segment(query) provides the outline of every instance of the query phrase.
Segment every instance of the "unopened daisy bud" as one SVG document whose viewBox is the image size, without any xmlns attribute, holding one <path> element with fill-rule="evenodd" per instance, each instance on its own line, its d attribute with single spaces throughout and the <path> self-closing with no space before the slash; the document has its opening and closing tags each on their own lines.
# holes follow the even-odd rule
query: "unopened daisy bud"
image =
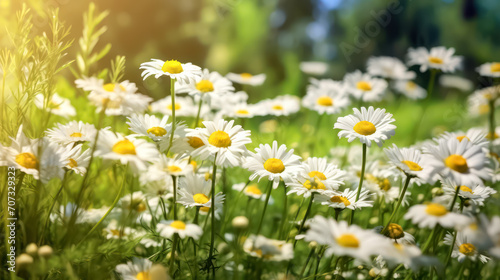
<svg viewBox="0 0 500 280">
<path fill-rule="evenodd" d="M 309 246 L 310 249 L 316 248 L 318 245 L 318 243 L 314 241 L 313 241 L 311 242 L 310 242 L 308 246 Z"/>
<path fill-rule="evenodd" d="M 404 237 L 405 234 L 404 233 L 403 228 L 399 225 L 395 223 L 390 223 L 387 228 L 385 235 L 386 236 L 392 239 L 398 239 Z"/>
<path fill-rule="evenodd" d="M 248 218 L 244 216 L 237 216 L 232 220 L 232 224 L 233 228 L 240 230 L 244 230 L 244 229 L 248 228 L 249 222 Z"/>
<path fill-rule="evenodd" d="M 464 199 L 463 202 L 465 207 L 469 207 L 471 204 L 471 200 L 469 199 Z"/>
<path fill-rule="evenodd" d="M 159 264 L 154 264 L 149 271 L 149 279 L 154 280 L 169 280 L 170 278 L 168 275 L 167 270 L 165 267 Z"/>
<path fill-rule="evenodd" d="M 424 200 L 425 196 L 424 194 L 420 194 L 417 196 L 417 200 L 420 201 Z"/>
<path fill-rule="evenodd" d="M 32 256 L 36 256 L 36 255 L 38 251 L 38 246 L 34 243 L 29 244 L 26 248 L 26 253 Z"/>
<path fill-rule="evenodd" d="M 47 258 L 51 257 L 52 253 L 53 255 L 53 250 L 50 246 L 46 245 L 42 246 L 38 249 L 38 254 L 40 257 Z"/>
<path fill-rule="evenodd" d="M 369 223 L 372 224 L 377 224 L 379 219 L 377 218 L 379 217 L 372 217 L 371 219 L 370 217 Z"/>
<path fill-rule="evenodd" d="M 431 190 L 433 191 L 431 191 L 433 196 L 439 196 L 443 195 L 444 192 L 443 192 L 442 188 L 438 187 L 436 187 Z"/>
<path fill-rule="evenodd" d="M 21 269 L 25 268 L 29 266 L 34 262 L 33 257 L 25 253 L 24 253 L 20 255 L 16 258 L 16 265 Z"/>
<path fill-rule="evenodd" d="M 378 269 L 374 268 L 372 268 L 371 270 L 370 268 L 369 275 L 369 276 L 373 278 L 377 277 L 379 272 Z"/>
</svg>

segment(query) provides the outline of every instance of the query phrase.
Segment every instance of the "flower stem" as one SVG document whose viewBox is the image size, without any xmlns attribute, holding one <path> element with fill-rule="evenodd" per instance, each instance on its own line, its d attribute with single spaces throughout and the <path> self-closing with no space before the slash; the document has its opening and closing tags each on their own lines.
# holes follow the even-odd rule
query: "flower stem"
<svg viewBox="0 0 500 280">
<path fill-rule="evenodd" d="M 198 127 L 199 123 L 201 110 L 203 101 L 202 96 L 200 96 L 200 100 L 198 105 L 198 109 L 195 121 L 193 125 L 193 129 L 194 128 Z"/>
<path fill-rule="evenodd" d="M 169 146 L 166 152 L 166 154 L 168 154 L 172 146 L 174 136 L 175 132 L 176 125 L 175 106 L 175 79 L 172 79 L 171 77 L 171 84 L 170 88 L 171 98 L 172 126 L 171 134 L 169 142 Z"/>
<path fill-rule="evenodd" d="M 61 186 L 56 194 L 48 211 L 44 226 L 42 230 L 42 231 L 38 245 L 41 245 L 43 241 L 45 232 L 48 226 L 50 218 L 50 215 L 56 203 L 58 198 L 62 191 L 65 185 L 68 174 L 68 172 L 67 170 L 64 174 L 64 176 L 62 182 L 61 181 Z M 49 234 L 50 236 L 50 232 L 49 230 Z"/>
<path fill-rule="evenodd" d="M 303 276 L 307 266 L 311 258 L 315 251 L 315 248 L 311 248 L 311 249 L 303 266 L 301 270 L 298 278 L 299 280 L 302 279 Z"/>
<path fill-rule="evenodd" d="M 174 277 L 174 272 L 175 254 L 177 245 L 179 236 L 177 235 L 179 234 L 175 233 L 173 239 L 172 247 L 171 252 L 170 260 L 169 273 L 172 277 L 173 279 Z"/>
<path fill-rule="evenodd" d="M 361 191 L 363 184 L 365 174 L 366 158 L 367 148 L 366 144 L 363 144 L 362 161 L 362 167 L 360 176 L 360 180 L 356 196 L 356 198 L 355 202 L 357 202 L 360 196 Z M 354 216 L 355 210 L 353 209 L 350 217 L 349 224 L 352 224 L 354 220 Z"/>
<path fill-rule="evenodd" d="M 306 220 L 311 210 L 311 209 L 313 202 L 314 197 L 314 193 L 311 193 L 311 197 L 305 214 L 303 219 L 300 225 L 298 232 L 299 235 L 300 233 L 304 227 Z M 295 239 L 293 248 L 294 247 L 295 248 L 297 241 L 297 239 Z"/>
<path fill-rule="evenodd" d="M 265 202 L 261 217 L 261 218 L 256 234 L 257 237 L 260 233 L 262 226 L 267 207 L 271 194 L 271 192 L 273 188 L 273 181 L 269 181 L 267 193 Z"/>
<path fill-rule="evenodd" d="M 211 213 L 211 239 L 209 255 L 209 260 L 211 263 L 211 260 L 213 256 L 214 251 L 215 235 L 215 187 L 216 177 L 217 167 L 216 163 L 217 157 L 217 152 L 214 157 L 212 176 L 211 193 L 211 203 L 210 207 Z M 212 267 L 212 274 L 214 280 L 215 278 L 215 267 Z"/>
<path fill-rule="evenodd" d="M 176 202 L 177 196 L 177 177 L 172 175 L 173 187 L 173 214 L 174 220 L 177 220 L 177 209 L 176 205 L 177 201 Z"/>
<path fill-rule="evenodd" d="M 395 216 L 404 199 L 405 194 L 409 185 L 409 183 L 412 177 L 408 175 L 405 176 L 407 176 L 406 179 L 405 184 L 403 188 L 399 197 L 398 203 L 396 205 L 387 223 L 381 232 L 383 235 L 387 230 L 390 223 L 391 223 Z"/>
<path fill-rule="evenodd" d="M 287 219 L 287 191 L 286 186 L 283 186 L 284 194 L 284 205 L 282 215 L 282 219 L 278 236 L 280 240 L 283 234 L 284 227 Z"/>
</svg>

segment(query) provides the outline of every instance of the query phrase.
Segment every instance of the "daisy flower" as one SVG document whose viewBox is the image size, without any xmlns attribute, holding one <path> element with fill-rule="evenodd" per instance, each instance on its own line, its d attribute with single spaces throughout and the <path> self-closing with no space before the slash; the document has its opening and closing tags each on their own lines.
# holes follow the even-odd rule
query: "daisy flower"
<svg viewBox="0 0 500 280">
<path fill-rule="evenodd" d="M 179 185 L 179 193 L 180 197 L 177 199 L 177 203 L 179 203 L 186 207 L 211 207 L 211 198 L 209 198 L 211 190 L 211 181 L 204 180 L 204 178 L 194 174 L 189 174 L 181 179 Z M 223 193 L 218 193 L 215 197 L 224 197 Z"/>
<path fill-rule="evenodd" d="M 203 69 L 201 76 L 196 78 L 195 83 L 179 84 L 175 86 L 175 93 L 187 93 L 192 96 L 200 97 L 204 100 L 211 104 L 212 98 L 219 96 L 223 96 L 234 91 L 234 87 L 230 81 L 215 71 L 211 72 L 207 69 Z"/>
<path fill-rule="evenodd" d="M 311 224 L 309 229 L 306 234 L 305 241 L 314 241 L 320 244 L 329 246 L 325 252 L 325 256 L 330 256 L 333 254 L 337 256 L 349 256 L 365 262 L 369 262 L 371 257 L 377 252 L 381 252 L 393 246 L 388 239 L 380 235 L 369 230 L 364 230 L 356 225 L 349 226 L 346 221 L 337 222 L 331 218 L 326 219 L 320 216 L 316 216 Z"/>
<path fill-rule="evenodd" d="M 124 136 L 120 134 L 109 131 L 102 131 L 98 140 L 96 154 L 97 156 L 101 156 L 104 160 L 118 160 L 123 164 L 130 164 L 131 168 L 136 171 L 142 170 L 146 170 L 146 162 L 151 162 L 158 158 L 158 151 L 154 144 L 150 143 L 143 139 L 139 139 L 129 136 Z"/>
<path fill-rule="evenodd" d="M 453 246 L 452 256 L 450 257 L 457 258 L 460 263 L 463 263 L 467 258 L 474 262 L 479 259 L 482 263 L 486 263 L 490 258 L 480 253 L 474 244 L 470 242 L 467 237 L 463 232 L 459 231 L 457 234 L 454 245 L 453 243 L 454 235 L 448 232 L 444 239 L 444 244 L 451 246 Z"/>
<path fill-rule="evenodd" d="M 152 266 L 152 262 L 149 259 L 137 258 L 134 257 L 132 261 L 127 262 L 127 264 L 120 264 L 116 266 L 115 270 L 120 275 L 123 280 L 143 280 L 150 279 L 150 271 Z"/>
<path fill-rule="evenodd" d="M 269 181 L 273 181 L 273 189 L 277 188 L 281 179 L 286 183 L 292 182 L 293 178 L 300 170 L 300 157 L 293 154 L 293 149 L 287 151 L 286 145 L 282 145 L 278 147 L 277 141 L 273 141 L 272 147 L 268 144 L 260 144 L 258 148 L 255 149 L 255 153 L 251 152 L 244 163 L 243 167 L 254 173 L 250 176 L 250 180 L 253 180 L 258 177 L 259 182 L 263 177 L 267 177 Z"/>
<path fill-rule="evenodd" d="M 247 196 L 254 199 L 261 199 L 265 197 L 260 189 L 257 184 L 252 184 L 246 185 L 246 183 L 240 183 L 232 185 L 232 189 L 240 192 L 242 191 L 246 196 Z"/>
<path fill-rule="evenodd" d="M 482 184 L 481 178 L 487 180 L 491 179 L 492 175 L 492 171 L 488 166 L 488 160 L 481 147 L 473 145 L 465 138 L 460 141 L 455 138 L 440 139 L 437 145 L 428 145 L 424 151 L 428 154 L 427 161 L 428 166 L 433 170 L 433 173 L 437 173 L 443 178 L 450 178 L 458 184 L 467 186 L 477 184 Z"/>
<path fill-rule="evenodd" d="M 170 220 L 168 221 L 161 221 L 157 226 L 157 230 L 160 236 L 167 238 L 172 238 L 174 234 L 178 234 L 181 239 L 188 237 L 198 240 L 201 236 L 203 232 L 202 228 L 195 224 L 187 224 L 182 221 L 178 220 Z"/>
<path fill-rule="evenodd" d="M 217 122 L 209 121 L 202 122 L 205 128 L 200 128 L 191 131 L 188 135 L 199 138 L 204 144 L 190 154 L 195 157 L 199 157 L 203 160 L 208 159 L 213 160 L 216 156 L 216 164 L 219 166 L 236 166 L 240 164 L 241 158 L 247 151 L 245 145 L 251 143 L 250 135 L 250 131 L 244 129 L 239 125 L 234 125 L 234 120 L 228 122 L 222 119 Z"/>
<path fill-rule="evenodd" d="M 130 238 L 133 231 L 133 229 L 129 227 L 124 227 L 120 226 L 116 220 L 112 220 L 103 230 L 104 234 L 105 234 L 107 239 L 121 239 Z"/>
<path fill-rule="evenodd" d="M 147 210 L 147 206 L 146 197 L 142 191 L 136 191 L 131 194 L 127 194 L 122 197 L 119 201 L 118 204 L 123 211 L 128 214 L 129 212 L 133 212 L 135 214 L 140 214 L 146 211 Z"/>
<path fill-rule="evenodd" d="M 342 210 L 346 208 L 353 210 L 365 207 L 373 207 L 373 201 L 369 200 L 370 196 L 368 190 L 361 190 L 360 195 L 356 202 L 357 189 L 355 190 L 346 189 L 342 192 L 337 192 L 331 191 L 323 193 L 314 197 L 315 200 L 323 205 L 337 209 Z"/>
<path fill-rule="evenodd" d="M 261 235 L 256 236 L 251 234 L 245 241 L 243 248 L 244 251 L 251 256 L 255 257 L 260 258 L 267 261 L 285 261 L 293 259 L 294 254 L 293 249 L 293 245 L 283 240 L 279 240 L 269 239 Z"/>
<path fill-rule="evenodd" d="M 40 158 L 38 154 L 38 140 L 26 137 L 23 131 L 23 127 L 21 124 L 15 138 L 9 137 L 12 141 L 10 147 L 5 147 L 4 149 L 6 153 L 6 160 L 13 166 L 17 169 L 26 174 L 32 175 L 37 180 L 39 176 Z"/>
<path fill-rule="evenodd" d="M 407 80 L 399 80 L 394 83 L 394 87 L 396 91 L 402 94 L 408 98 L 413 100 L 417 100 L 426 98 L 427 94 L 427 90 L 423 88 L 417 84 L 413 81 Z"/>
<path fill-rule="evenodd" d="M 490 255 L 495 257 L 496 258 L 500 258 L 500 217 L 498 216 L 494 216 L 491 220 L 486 227 L 489 236 L 493 245 L 489 249 L 489 253 Z"/>
<path fill-rule="evenodd" d="M 462 57 L 454 55 L 456 49 L 452 48 L 447 49 L 446 47 L 441 46 L 439 47 L 435 47 L 428 50 L 424 47 L 420 47 L 416 49 L 410 48 L 408 51 L 408 66 L 416 65 L 420 65 L 420 71 L 423 72 L 427 71 L 429 69 L 435 69 L 440 70 L 444 72 L 454 72 L 461 67 Z"/>
<path fill-rule="evenodd" d="M 500 63 L 498 62 L 493 62 L 489 63 L 486 63 L 479 66 L 476 70 L 481 76 L 491 77 L 496 78 L 500 77 Z"/>
<path fill-rule="evenodd" d="M 298 195 L 304 195 L 304 197 L 309 197 L 312 192 L 322 193 L 329 190 L 337 190 L 339 186 L 344 184 L 343 178 L 346 172 L 338 169 L 336 165 L 328 163 L 326 159 L 313 157 L 314 158 L 309 158 L 301 164 L 301 170 L 294 182 L 287 184 L 291 189 L 287 194 L 295 193 Z"/>
<path fill-rule="evenodd" d="M 484 201 L 497 192 L 497 191 L 487 186 L 476 184 L 467 186 L 465 185 L 459 185 L 452 181 L 452 180 L 448 178 L 442 181 L 443 190 L 444 194 L 441 196 L 443 200 L 452 202 L 458 187 L 459 188 L 458 197 L 468 201 L 471 205 L 484 206 Z"/>
<path fill-rule="evenodd" d="M 180 84 L 196 83 L 196 78 L 201 77 L 201 68 L 197 66 L 190 63 L 184 64 L 176 60 L 172 60 L 164 61 L 157 59 L 153 59 L 149 62 L 141 63 L 140 69 L 144 70 L 141 75 L 144 80 L 150 76 L 153 76 L 157 79 L 163 75 L 168 76 Z"/>
<path fill-rule="evenodd" d="M 175 113 L 177 117 L 194 117 L 197 113 L 197 109 L 193 102 L 192 98 L 188 97 L 176 96 L 175 99 Z M 166 115 L 172 115 L 172 106 L 171 97 L 170 95 L 166 97 L 151 103 L 150 110 L 154 113 L 160 113 Z"/>
<path fill-rule="evenodd" d="M 256 115 L 258 114 L 257 107 L 252 104 L 248 104 L 245 102 L 239 102 L 241 103 L 234 104 L 228 103 L 224 103 L 221 112 L 222 115 L 231 118 L 252 118 Z"/>
<path fill-rule="evenodd" d="M 341 82 L 331 81 L 334 82 L 327 87 L 323 86 L 326 83 L 318 83 L 319 87 L 314 86 L 308 87 L 307 93 L 302 100 L 303 106 L 309 109 L 316 111 L 320 114 L 326 114 L 330 115 L 339 113 L 348 106 L 350 105 L 350 101 L 347 93 L 345 88 Z"/>
<path fill-rule="evenodd" d="M 370 74 L 365 74 L 358 70 L 356 71 L 345 75 L 344 79 L 344 83 L 348 92 L 357 100 L 361 100 L 365 102 L 377 102 L 382 100 L 386 91 L 388 85 L 386 81 L 382 79 L 377 78 L 373 78 Z"/>
<path fill-rule="evenodd" d="M 40 109 L 45 110 L 59 116 L 65 117 L 76 116 L 76 109 L 72 106 L 70 100 L 62 97 L 55 93 L 51 96 L 49 101 L 46 101 L 43 94 L 37 94 L 34 101 L 35 105 Z"/>
<path fill-rule="evenodd" d="M 97 132 L 93 124 L 84 123 L 81 121 L 72 121 L 66 124 L 57 124 L 57 128 L 47 129 L 47 137 L 53 141 L 59 144 L 64 145 L 68 145 L 73 143 L 82 142 L 91 142 L 95 139 L 95 135 Z"/>
<path fill-rule="evenodd" d="M 425 157 L 421 154 L 420 150 L 413 148 L 398 148 L 395 144 L 390 148 L 384 148 L 385 153 L 389 159 L 389 163 L 396 167 L 407 175 L 412 177 L 413 182 L 420 184 L 427 181 L 430 175 L 430 168 L 427 167 L 425 163 Z"/>
<path fill-rule="evenodd" d="M 153 161 L 153 164 L 149 166 L 147 173 L 152 180 L 164 180 L 168 177 L 175 176 L 184 176 L 193 173 L 193 167 L 188 160 L 188 158 L 184 155 L 173 158 L 168 157 L 164 154 L 160 154 L 157 159 Z"/>
<path fill-rule="evenodd" d="M 380 147 L 382 146 L 384 141 L 388 139 L 395 134 L 396 125 L 391 124 L 395 121 L 390 113 L 385 113 L 385 109 L 375 109 L 371 106 L 367 109 L 362 106 L 361 111 L 356 108 L 353 108 L 354 114 L 343 117 L 339 117 L 333 128 L 342 130 L 338 134 L 339 138 L 346 137 L 350 143 L 351 142 L 358 138 L 362 144 L 366 144 L 369 148 L 371 145 L 371 141 L 373 141 Z"/>
<path fill-rule="evenodd" d="M 367 62 L 367 70 L 368 74 L 384 78 L 396 80 L 410 80 L 415 78 L 416 76 L 415 72 L 409 71 L 404 63 L 400 60 L 394 57 L 381 56 L 379 57 L 370 57 Z"/>
<path fill-rule="evenodd" d="M 272 99 L 266 99 L 262 100 L 255 105 L 256 107 L 257 115 L 263 116 L 267 115 L 278 116 L 287 116 L 295 113 L 300 110 L 300 100 L 298 97 L 289 95 L 282 95 Z"/>
<path fill-rule="evenodd" d="M 438 224 L 446 228 L 454 228 L 463 226 L 469 223 L 470 219 L 465 215 L 449 212 L 447 208 L 441 204 L 435 203 L 430 203 L 428 204 L 421 204 L 410 207 L 404 217 L 404 219 L 409 219 L 420 227 L 433 228 Z"/>
<path fill-rule="evenodd" d="M 300 63 L 299 67 L 302 72 L 306 74 L 317 76 L 321 76 L 325 74 L 328 70 L 329 69 L 329 65 L 327 63 L 318 61 L 305 61 Z"/>
<path fill-rule="evenodd" d="M 88 166 L 90 160 L 91 154 L 91 149 L 82 150 L 82 144 L 77 144 L 79 145 L 63 147 L 61 149 L 61 157 L 65 163 L 65 167 L 69 170 L 73 170 L 75 173 L 83 176 L 87 171 L 86 167 Z"/>
<path fill-rule="evenodd" d="M 135 114 L 130 117 L 126 118 L 129 120 L 127 123 L 132 131 L 142 136 L 146 136 L 152 139 L 153 141 L 158 142 L 169 138 L 170 132 L 172 128 L 172 124 L 167 124 L 169 116 L 164 116 L 161 120 L 155 116 L 146 114 L 144 115 L 139 115 Z"/>
<path fill-rule="evenodd" d="M 395 243 L 407 245 L 414 245 L 415 243 L 415 237 L 409 233 L 404 231 L 401 225 L 394 223 L 390 223 L 387 227 L 386 232 L 383 234 L 387 237 L 393 240 Z M 379 226 L 375 228 L 374 227 L 374 231 L 378 233 L 381 233 L 384 228 L 384 226 Z"/>
<path fill-rule="evenodd" d="M 229 73 L 226 75 L 226 79 L 227 78 L 233 82 L 241 84 L 255 86 L 259 86 L 263 84 L 266 78 L 266 75 L 264 74 L 253 75 L 249 73 L 243 73 L 239 74 L 233 73 Z"/>
<path fill-rule="evenodd" d="M 447 140 L 451 138 L 455 138 L 460 142 L 464 139 L 466 139 L 473 145 L 485 148 L 488 146 L 488 139 L 486 138 L 487 134 L 483 129 L 479 128 L 472 128 L 468 130 L 467 131 L 467 132 L 460 131 L 454 132 L 445 132 L 437 138 L 433 140 L 438 143 L 440 139 L 444 139 Z"/>
</svg>

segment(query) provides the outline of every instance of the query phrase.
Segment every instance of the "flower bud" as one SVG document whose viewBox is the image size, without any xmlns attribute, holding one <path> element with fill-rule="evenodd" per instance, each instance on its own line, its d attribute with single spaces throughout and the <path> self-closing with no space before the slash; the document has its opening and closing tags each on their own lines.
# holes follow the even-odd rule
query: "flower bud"
<svg viewBox="0 0 500 280">
<path fill-rule="evenodd" d="M 232 226 L 236 229 L 243 230 L 247 228 L 248 228 L 249 222 L 248 218 L 244 216 L 236 216 L 232 221 Z"/>
<path fill-rule="evenodd" d="M 38 249 L 38 254 L 40 257 L 47 258 L 51 257 L 52 253 L 53 255 L 53 250 L 50 246 L 46 245 L 42 246 Z"/>
<path fill-rule="evenodd" d="M 38 246 L 34 243 L 30 243 L 26 248 L 26 253 L 32 256 L 36 256 L 38 252 Z"/>
</svg>

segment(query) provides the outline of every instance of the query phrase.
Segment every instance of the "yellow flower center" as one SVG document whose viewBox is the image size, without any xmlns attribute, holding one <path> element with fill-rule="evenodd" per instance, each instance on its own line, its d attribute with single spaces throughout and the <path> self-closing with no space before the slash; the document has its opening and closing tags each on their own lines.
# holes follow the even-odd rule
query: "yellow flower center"
<svg viewBox="0 0 500 280">
<path fill-rule="evenodd" d="M 355 235 L 351 234 L 343 234 L 337 238 L 336 239 L 337 243 L 342 246 L 345 247 L 354 248 L 358 248 L 359 246 L 359 241 Z"/>
<path fill-rule="evenodd" d="M 206 172 L 204 175 L 205 182 L 206 181 L 213 179 L 212 178 L 212 174 L 210 172 Z"/>
<path fill-rule="evenodd" d="M 448 213 L 447 209 L 443 205 L 435 203 L 431 203 L 427 205 L 426 209 L 426 213 L 430 215 L 437 216 L 442 216 L 447 214 Z"/>
<path fill-rule="evenodd" d="M 135 278 L 138 280 L 149 280 L 151 279 L 149 273 L 150 272 L 139 272 L 136 276 Z"/>
<path fill-rule="evenodd" d="M 418 164 L 412 161 L 404 160 L 401 162 L 403 163 L 412 171 L 421 171 L 423 168 Z"/>
<path fill-rule="evenodd" d="M 311 189 L 326 189 L 325 185 L 316 177 L 314 178 L 314 182 L 309 181 L 311 180 L 306 180 L 303 185 L 306 189 L 310 190 Z"/>
<path fill-rule="evenodd" d="M 330 198 L 330 201 L 334 203 L 342 203 L 346 206 L 347 206 L 351 205 L 350 201 L 345 197 L 341 196 L 334 196 Z"/>
<path fill-rule="evenodd" d="M 135 155 L 136 153 L 135 147 L 133 143 L 129 140 L 128 139 L 124 139 L 124 140 L 119 141 L 113 145 L 112 150 L 112 151 L 116 153 L 125 155 L 128 154 Z"/>
<path fill-rule="evenodd" d="M 483 115 L 488 113 L 490 110 L 489 105 L 487 104 L 482 104 L 478 106 L 478 108 L 479 114 Z"/>
<path fill-rule="evenodd" d="M 268 171 L 272 173 L 280 173 L 284 171 L 285 169 L 285 167 L 283 163 L 280 159 L 274 158 L 268 158 L 264 163 L 264 168 Z"/>
<path fill-rule="evenodd" d="M 71 134 L 70 137 L 82 137 L 82 133 L 78 132 L 75 132 Z"/>
<path fill-rule="evenodd" d="M 459 246 L 459 252 L 467 256 L 471 256 L 475 254 L 475 250 L 476 250 L 475 246 L 470 243 L 464 243 Z"/>
<path fill-rule="evenodd" d="M 175 109 L 176 111 L 181 109 L 181 105 L 178 103 L 175 104 Z M 167 105 L 167 109 L 172 110 L 172 104 L 168 104 L 170 105 Z"/>
<path fill-rule="evenodd" d="M 413 81 L 408 81 L 406 85 L 406 86 L 408 90 L 413 90 L 417 88 L 417 87 L 416 83 L 412 82 Z"/>
<path fill-rule="evenodd" d="M 181 63 L 179 61 L 175 60 L 168 60 L 170 61 L 165 61 L 161 69 L 163 72 L 167 72 L 171 74 L 178 74 L 183 72 L 183 68 Z"/>
<path fill-rule="evenodd" d="M 121 236 L 123 235 L 120 231 L 115 229 L 111 229 L 110 232 L 113 236 Z"/>
<path fill-rule="evenodd" d="M 359 134 L 363 135 L 365 136 L 370 135 L 376 132 L 376 128 L 373 123 L 372 123 L 368 121 L 359 121 L 353 128 L 353 130 Z"/>
<path fill-rule="evenodd" d="M 166 134 L 167 132 L 164 128 L 160 127 L 152 127 L 147 130 L 147 133 L 150 133 L 156 136 L 162 136 Z"/>
<path fill-rule="evenodd" d="M 198 193 L 194 195 L 193 198 L 196 203 L 203 204 L 207 203 L 209 200 L 209 199 L 206 195 L 201 193 Z"/>
<path fill-rule="evenodd" d="M 228 134 L 224 131 L 214 131 L 210 136 L 208 140 L 208 142 L 212 145 L 216 147 L 222 148 L 226 148 L 230 146 L 231 146 L 231 140 Z"/>
<path fill-rule="evenodd" d="M 115 84 L 111 83 L 108 83 L 103 85 L 103 89 L 109 92 L 113 92 L 115 89 Z"/>
<path fill-rule="evenodd" d="M 499 138 L 499 136 L 496 132 L 492 134 L 494 135 L 492 136 L 491 132 L 489 132 L 486 137 L 487 139 L 491 140 Z"/>
<path fill-rule="evenodd" d="M 461 136 L 457 136 L 456 139 L 459 140 L 460 143 L 463 139 L 467 139 L 469 141 L 471 140 L 465 135 Z"/>
<path fill-rule="evenodd" d="M 311 177 L 316 177 L 320 179 L 320 180 L 324 180 L 328 179 L 326 177 L 322 172 L 318 171 L 312 171 L 307 174 Z"/>
<path fill-rule="evenodd" d="M 392 239 L 398 239 L 404 237 L 404 232 L 401 226 L 395 223 L 390 223 L 387 228 L 387 230 L 385 233 L 386 236 Z"/>
<path fill-rule="evenodd" d="M 200 207 L 200 211 L 204 213 L 208 213 L 210 211 L 210 207 Z"/>
<path fill-rule="evenodd" d="M 195 160 L 191 160 L 190 163 L 192 166 L 195 171 L 197 167 L 197 162 Z"/>
<path fill-rule="evenodd" d="M 77 161 L 71 158 L 70 157 L 68 165 L 70 168 L 74 168 L 78 167 L 78 165 Z"/>
<path fill-rule="evenodd" d="M 167 167 L 168 171 L 171 173 L 181 172 L 182 170 L 183 169 L 178 166 L 174 165 L 171 165 Z"/>
<path fill-rule="evenodd" d="M 331 97 L 327 96 L 322 96 L 317 99 L 317 104 L 323 106 L 332 106 L 333 104 L 333 99 Z"/>
<path fill-rule="evenodd" d="M 21 166 L 28 169 L 38 169 L 39 165 L 39 162 L 35 155 L 31 153 L 21 153 L 17 155 L 15 161 Z"/>
<path fill-rule="evenodd" d="M 356 85 L 357 89 L 359 89 L 365 91 L 370 91 L 372 88 L 370 84 L 371 83 L 369 83 L 365 81 L 358 81 Z"/>
<path fill-rule="evenodd" d="M 466 173 L 468 170 L 468 165 L 466 160 L 463 156 L 455 154 L 452 154 L 445 159 L 445 165 L 451 169 L 458 172 L 462 173 Z"/>
<path fill-rule="evenodd" d="M 236 111 L 236 114 L 247 115 L 249 114 L 249 111 L 244 109 L 240 109 Z"/>
<path fill-rule="evenodd" d="M 49 101 L 48 108 L 53 109 L 60 109 L 60 102 L 59 104 L 54 102 L 55 101 L 50 100 L 52 101 Z"/>
<path fill-rule="evenodd" d="M 260 189 L 255 185 L 250 185 L 246 187 L 245 192 L 248 193 L 256 195 L 262 195 L 262 193 Z"/>
<path fill-rule="evenodd" d="M 470 194 L 474 194 L 473 193 L 472 189 L 466 186 L 462 185 L 461 187 L 460 185 L 460 191 L 472 193 Z"/>
<path fill-rule="evenodd" d="M 145 204 L 146 203 L 141 202 L 137 204 L 135 208 L 136 211 L 139 212 L 144 212 L 147 208 Z"/>
<path fill-rule="evenodd" d="M 377 178 L 377 183 L 380 189 L 384 191 L 389 191 L 391 188 L 392 187 L 390 182 L 389 179 L 385 178 Z"/>
<path fill-rule="evenodd" d="M 250 79 L 254 76 L 252 74 L 248 73 L 242 73 L 241 72 L 240 77 L 246 80 Z"/>
<path fill-rule="evenodd" d="M 284 108 L 280 105 L 275 105 L 271 107 L 273 108 L 271 109 L 276 110 L 283 110 Z"/>
<path fill-rule="evenodd" d="M 212 92 L 214 89 L 213 83 L 211 81 L 207 80 L 202 80 L 196 84 L 196 89 L 201 92 L 204 93 L 208 92 Z"/>
<path fill-rule="evenodd" d="M 184 222 L 177 220 L 173 221 L 170 225 L 172 227 L 176 229 L 182 230 L 186 229 L 186 224 Z"/>
<path fill-rule="evenodd" d="M 491 72 L 500 72 L 500 63 L 492 63 L 491 66 Z"/>
<path fill-rule="evenodd" d="M 203 141 L 200 138 L 196 137 L 188 137 L 188 143 L 192 148 L 196 149 L 204 145 Z"/>
<path fill-rule="evenodd" d="M 437 57 L 431 57 L 433 56 L 429 57 L 429 59 L 428 59 L 430 63 L 437 64 L 443 64 L 443 60 L 442 59 Z"/>
</svg>

